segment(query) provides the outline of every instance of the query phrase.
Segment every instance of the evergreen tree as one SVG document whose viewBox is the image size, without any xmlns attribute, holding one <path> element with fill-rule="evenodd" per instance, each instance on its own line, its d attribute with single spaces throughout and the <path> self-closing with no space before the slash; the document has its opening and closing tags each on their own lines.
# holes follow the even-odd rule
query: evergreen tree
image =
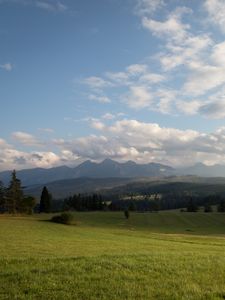
<svg viewBox="0 0 225 300">
<path fill-rule="evenodd" d="M 27 196 L 23 198 L 21 204 L 21 212 L 28 214 L 32 214 L 33 212 L 33 210 L 36 204 L 36 199 L 32 196 Z"/>
<path fill-rule="evenodd" d="M 191 196 L 188 202 L 187 208 L 187 212 L 197 212 L 198 208 L 198 207 L 192 197 Z"/>
<path fill-rule="evenodd" d="M 2 182 L 0 180 L 0 212 L 4 212 L 5 210 L 5 189 Z"/>
<path fill-rule="evenodd" d="M 124 215 L 126 219 L 129 219 L 130 215 L 130 213 L 127 207 L 124 211 Z"/>
<path fill-rule="evenodd" d="M 206 213 L 210 212 L 213 212 L 212 206 L 208 203 L 206 203 L 204 207 L 204 212 L 208 212 Z"/>
<path fill-rule="evenodd" d="M 217 211 L 220 212 L 225 212 L 225 200 L 223 199 L 222 198 L 218 206 L 217 207 Z"/>
<path fill-rule="evenodd" d="M 39 211 L 40 213 L 43 212 L 49 213 L 51 210 L 51 203 L 52 197 L 50 193 L 49 193 L 47 188 L 46 187 L 45 185 L 44 187 L 41 194 L 40 205 Z"/>
<path fill-rule="evenodd" d="M 16 177 L 16 173 L 15 169 L 12 173 L 11 178 L 11 180 L 6 192 L 6 208 L 9 213 L 16 213 L 21 212 L 21 206 L 23 198 L 23 191 L 21 185 L 21 181 Z"/>
</svg>

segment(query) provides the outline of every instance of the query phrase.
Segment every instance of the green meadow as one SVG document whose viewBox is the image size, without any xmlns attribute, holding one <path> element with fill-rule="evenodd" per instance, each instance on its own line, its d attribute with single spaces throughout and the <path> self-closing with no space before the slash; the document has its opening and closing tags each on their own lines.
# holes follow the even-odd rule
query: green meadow
<svg viewBox="0 0 225 300">
<path fill-rule="evenodd" d="M 225 214 L 215 213 L 190 213 L 170 212 L 148 213 L 131 213 L 130 219 L 126 220 L 122 212 L 91 212 L 87 213 L 74 213 L 75 219 L 75 224 L 70 226 L 47 222 L 51 215 L 17 216 L 0 215 L 0 299 L 81 299 L 85 300 L 98 299 L 158 299 L 163 300 L 174 299 L 225 299 Z"/>
</svg>

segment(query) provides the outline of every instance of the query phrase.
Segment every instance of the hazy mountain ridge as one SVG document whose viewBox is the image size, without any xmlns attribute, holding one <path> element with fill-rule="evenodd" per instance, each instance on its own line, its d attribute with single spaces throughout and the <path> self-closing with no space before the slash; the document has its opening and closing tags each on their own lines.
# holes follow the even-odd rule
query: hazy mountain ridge
<svg viewBox="0 0 225 300">
<path fill-rule="evenodd" d="M 132 161 L 128 161 L 124 163 L 120 163 L 109 159 L 107 159 L 99 163 L 92 162 L 88 160 L 74 168 L 63 166 L 48 169 L 38 168 L 18 171 L 17 175 L 21 180 L 27 194 L 31 194 L 39 198 L 43 185 L 47 186 L 53 195 L 57 199 L 66 197 L 75 193 L 84 193 L 99 192 L 116 194 L 143 191 L 148 191 L 157 190 L 157 185 L 164 186 L 163 189 L 168 188 L 181 187 L 189 189 L 194 188 L 206 190 L 208 185 L 210 190 L 215 191 L 217 186 L 218 190 L 224 189 L 225 181 L 225 166 L 218 165 L 212 166 L 207 166 L 200 163 L 188 168 L 177 169 L 164 165 L 155 163 L 143 164 L 138 164 Z M 5 171 L 0 173 L 0 179 L 6 185 L 10 181 L 11 171 Z M 198 188 L 193 185 L 197 184 Z"/>
<path fill-rule="evenodd" d="M 186 168 L 181 169 L 177 169 L 178 172 L 183 175 L 195 175 L 205 177 L 225 177 L 225 166 L 223 165 L 216 164 L 211 166 L 208 166 L 202 163 L 198 163 L 194 165 Z"/>
<path fill-rule="evenodd" d="M 167 176 L 175 174 L 175 170 L 171 167 L 164 165 L 155 163 L 143 164 L 137 164 L 133 161 L 129 161 L 124 163 L 120 163 L 109 159 L 107 159 L 99 163 L 92 162 L 88 160 L 82 163 L 75 168 L 71 168 L 66 166 L 62 166 L 48 169 L 38 168 L 25 170 L 21 170 L 17 172 L 17 176 L 22 180 L 23 185 L 28 186 L 36 184 L 42 184 L 59 180 L 72 179 L 81 177 L 100 178 L 133 178 L 138 177 Z M 3 183 L 7 184 L 10 179 L 11 171 L 0 172 L 0 179 Z"/>
</svg>

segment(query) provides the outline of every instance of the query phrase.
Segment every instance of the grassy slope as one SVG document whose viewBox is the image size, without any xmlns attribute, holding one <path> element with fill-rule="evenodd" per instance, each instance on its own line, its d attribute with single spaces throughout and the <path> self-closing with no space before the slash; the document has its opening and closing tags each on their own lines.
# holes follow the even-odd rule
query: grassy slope
<svg viewBox="0 0 225 300">
<path fill-rule="evenodd" d="M 225 214 L 209 214 L 199 213 L 195 214 L 183 213 L 131 214 L 130 220 L 125 220 L 122 213 L 76 213 L 77 226 L 67 226 L 45 222 L 46 216 L 36 217 L 8 217 L 0 216 L 0 299 L 144 299 L 225 299 Z"/>
</svg>

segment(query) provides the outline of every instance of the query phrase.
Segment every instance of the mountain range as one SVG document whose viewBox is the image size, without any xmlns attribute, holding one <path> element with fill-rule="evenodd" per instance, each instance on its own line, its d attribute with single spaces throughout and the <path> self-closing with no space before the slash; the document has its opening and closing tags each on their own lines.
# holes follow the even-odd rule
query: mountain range
<svg viewBox="0 0 225 300">
<path fill-rule="evenodd" d="M 169 184 L 168 188 L 172 188 L 171 184 L 178 184 L 181 188 L 183 183 L 187 183 L 192 188 L 193 184 L 197 184 L 198 188 L 206 189 L 207 186 L 211 190 L 214 185 L 224 188 L 225 182 L 225 166 L 220 165 L 208 166 L 201 163 L 196 164 L 192 167 L 176 169 L 169 166 L 157 163 L 139 164 L 132 161 L 128 161 L 124 163 L 120 163 L 109 159 L 107 159 L 99 163 L 88 160 L 75 167 L 62 166 L 48 169 L 38 168 L 17 171 L 17 177 L 21 180 L 25 193 L 39 197 L 44 184 L 47 186 L 55 198 L 59 199 L 75 193 L 85 193 L 98 192 L 123 194 L 129 191 L 137 192 L 139 190 L 151 189 L 150 186 L 156 186 L 159 184 L 163 186 Z M 0 172 L 0 180 L 7 186 L 11 176 L 11 171 Z"/>
<path fill-rule="evenodd" d="M 22 181 L 23 185 L 28 186 L 36 184 L 43 184 L 59 180 L 71 179 L 83 177 L 94 178 L 128 178 L 151 177 L 161 177 L 173 175 L 175 174 L 175 170 L 172 167 L 156 163 L 138 164 L 132 161 L 128 161 L 124 163 L 120 163 L 110 159 L 106 159 L 100 163 L 96 163 L 89 160 L 86 161 L 74 168 L 63 166 L 48 169 L 38 168 L 23 170 L 19 170 L 17 173 L 18 178 Z M 4 184 L 8 184 L 11 175 L 11 171 L 4 171 L 0 173 L 0 179 Z"/>
</svg>

